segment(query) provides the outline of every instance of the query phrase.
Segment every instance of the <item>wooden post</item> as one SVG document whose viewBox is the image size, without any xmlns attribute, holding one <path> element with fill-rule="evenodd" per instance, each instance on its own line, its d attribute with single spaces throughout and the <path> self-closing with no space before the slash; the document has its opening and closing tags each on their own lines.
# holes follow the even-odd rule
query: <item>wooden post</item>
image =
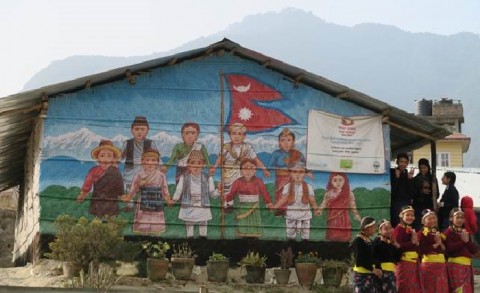
<svg viewBox="0 0 480 293">
<path fill-rule="evenodd" d="M 437 202 L 438 196 L 438 182 L 436 176 L 436 156 L 437 158 L 436 149 L 436 141 L 432 140 L 430 141 L 431 153 L 431 164 L 432 180 L 431 185 L 432 191 L 432 195 L 433 207 L 436 212 L 438 211 L 438 206 Z"/>
</svg>

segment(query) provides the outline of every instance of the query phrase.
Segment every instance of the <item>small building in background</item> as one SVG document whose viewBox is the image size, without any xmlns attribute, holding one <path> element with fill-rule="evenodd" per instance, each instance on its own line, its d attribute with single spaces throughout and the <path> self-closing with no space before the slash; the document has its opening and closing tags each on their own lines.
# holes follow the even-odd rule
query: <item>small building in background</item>
<svg viewBox="0 0 480 293">
<path fill-rule="evenodd" d="M 431 122 L 448 128 L 452 134 L 440 140 L 436 141 L 436 166 L 447 168 L 460 168 L 464 167 L 464 155 L 469 149 L 471 138 L 461 133 L 462 129 L 462 124 L 464 123 L 463 106 L 460 101 L 446 98 L 434 101 L 424 99 L 416 101 L 416 111 L 415 115 L 425 118 Z M 421 158 L 426 158 L 431 159 L 431 149 L 429 144 L 413 151 L 412 160 L 414 164 Z"/>
</svg>

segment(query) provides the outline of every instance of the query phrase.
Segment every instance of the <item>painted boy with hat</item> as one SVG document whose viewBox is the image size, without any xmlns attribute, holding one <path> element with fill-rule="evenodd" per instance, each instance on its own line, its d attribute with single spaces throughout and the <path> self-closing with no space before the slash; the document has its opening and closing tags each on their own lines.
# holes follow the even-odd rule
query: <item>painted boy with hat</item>
<svg viewBox="0 0 480 293">
<path fill-rule="evenodd" d="M 169 205 L 173 203 L 169 194 L 168 185 L 165 174 L 161 172 L 159 168 L 160 154 L 157 149 L 146 149 L 142 155 L 142 169 L 136 172 L 133 177 L 130 189 L 127 194 L 122 196 L 123 202 L 131 202 L 137 193 L 139 193 L 136 205 L 133 227 L 133 232 L 143 234 L 158 235 L 165 232 L 166 228 L 165 224 L 164 207 L 165 202 Z"/>
<path fill-rule="evenodd" d="M 136 116 L 131 125 L 131 131 L 133 138 L 127 140 L 123 143 L 122 148 L 121 158 L 125 160 L 123 179 L 128 191 L 130 188 L 133 176 L 142 168 L 142 155 L 145 150 L 150 149 L 158 149 L 154 141 L 146 138 L 149 130 L 149 125 L 145 116 Z M 126 209 L 129 211 L 133 210 L 133 202 L 128 202 Z"/>
<path fill-rule="evenodd" d="M 314 190 L 312 186 L 304 181 L 307 170 L 304 162 L 298 161 L 289 167 L 289 171 L 291 178 L 290 182 L 285 185 L 282 192 L 282 198 L 274 205 L 273 209 L 277 209 L 280 208 L 286 204 L 287 206 L 285 217 L 286 221 L 286 235 L 288 239 L 295 239 L 299 232 L 302 240 L 308 240 L 310 237 L 310 224 L 312 216 L 311 208 L 313 208 L 316 216 L 320 213 L 320 211 L 315 200 Z"/>
<path fill-rule="evenodd" d="M 112 144 L 111 140 L 102 140 L 99 145 L 91 151 L 91 157 L 96 160 L 98 165 L 90 169 L 85 179 L 80 193 L 77 197 L 77 202 L 82 203 L 85 199 L 93 186 L 92 197 L 89 210 L 90 214 L 98 217 L 111 216 L 117 215 L 119 211 L 118 202 L 118 198 L 124 193 L 124 189 L 122 176 L 118 168 L 117 164 L 121 154 L 120 150 Z"/>
</svg>

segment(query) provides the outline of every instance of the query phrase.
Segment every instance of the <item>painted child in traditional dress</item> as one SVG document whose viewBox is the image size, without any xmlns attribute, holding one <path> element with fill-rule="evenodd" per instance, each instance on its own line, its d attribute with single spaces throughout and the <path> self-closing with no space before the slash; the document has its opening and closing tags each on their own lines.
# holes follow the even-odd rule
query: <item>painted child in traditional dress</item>
<svg viewBox="0 0 480 293">
<path fill-rule="evenodd" d="M 142 169 L 142 155 L 145 150 L 150 149 L 158 149 L 154 141 L 146 138 L 149 131 L 149 124 L 145 116 L 136 116 L 131 125 L 131 131 L 133 138 L 126 140 L 122 146 L 122 157 L 125 161 L 123 176 L 123 180 L 127 191 L 129 191 L 132 181 L 133 176 L 140 170 Z M 126 202 L 126 211 L 133 211 L 133 202 Z"/>
<path fill-rule="evenodd" d="M 374 258 L 380 263 L 380 267 L 383 273 L 380 278 L 380 292 L 391 293 L 397 293 L 397 287 L 395 273 L 396 264 L 400 257 L 400 245 L 392 238 L 393 232 L 393 228 L 389 220 L 383 219 L 379 224 L 378 233 L 378 237 L 375 238 L 373 242 L 373 252 Z"/>
<path fill-rule="evenodd" d="M 272 154 L 271 160 L 268 168 L 275 170 L 275 202 L 279 201 L 282 196 L 283 187 L 290 181 L 290 175 L 288 171 L 288 166 L 290 166 L 297 162 L 301 162 L 306 163 L 304 155 L 299 151 L 294 148 L 295 140 L 295 134 L 288 129 L 289 128 L 284 128 L 278 137 L 279 149 L 275 150 Z M 284 216 L 286 209 L 286 205 L 276 210 L 275 213 L 276 216 Z"/>
<path fill-rule="evenodd" d="M 450 215 L 450 220 L 451 224 L 444 233 L 446 237 L 445 241 L 445 245 L 448 258 L 447 268 L 449 288 L 449 292 L 473 293 L 474 289 L 472 261 L 472 258 L 477 251 L 476 245 L 472 242 L 471 235 L 464 227 L 465 221 L 465 213 L 459 208 L 452 208 Z"/>
<path fill-rule="evenodd" d="M 286 235 L 288 239 L 296 239 L 297 233 L 300 233 L 302 240 L 308 240 L 310 237 L 310 224 L 312 217 L 311 209 L 313 208 L 316 215 L 320 213 L 316 203 L 314 191 L 312 186 L 304 181 L 307 170 L 303 162 L 297 162 L 289 168 L 291 179 L 283 188 L 282 197 L 273 207 L 275 209 L 279 208 L 286 204 L 287 208 L 285 217 L 286 221 Z"/>
<path fill-rule="evenodd" d="M 350 248 L 353 254 L 354 262 L 354 292 L 359 293 L 376 293 L 380 292 L 379 280 L 378 278 L 382 276 L 382 271 L 380 268 L 380 262 L 374 257 L 373 250 L 373 242 L 370 237 L 374 236 L 376 229 L 376 223 L 373 217 L 364 217 L 361 221 L 361 231 L 351 243 Z"/>
<path fill-rule="evenodd" d="M 110 140 L 102 140 L 98 147 L 94 148 L 91 153 L 91 157 L 96 160 L 98 165 L 90 169 L 85 179 L 80 193 L 77 197 L 77 202 L 82 203 L 88 195 L 93 186 L 92 197 L 89 210 L 90 214 L 98 217 L 111 216 L 117 215 L 119 211 L 118 199 L 124 192 L 124 187 L 122 177 L 117 165 L 121 152 L 118 148 L 114 146 Z"/>
<path fill-rule="evenodd" d="M 273 207 L 270 197 L 267 191 L 263 180 L 255 176 L 256 170 L 256 160 L 252 159 L 244 159 L 240 164 L 240 168 L 242 176 L 233 182 L 232 186 L 229 193 L 225 195 L 225 201 L 233 201 L 235 197 L 238 198 L 236 210 L 237 210 L 236 218 L 237 224 L 237 235 L 241 237 L 258 237 L 262 236 L 262 225 L 261 216 L 260 197 L 262 198 L 268 209 Z"/>
<path fill-rule="evenodd" d="M 447 274 L 445 259 L 445 246 L 443 242 L 444 235 L 438 230 L 438 222 L 437 215 L 432 210 L 426 209 L 423 213 L 422 219 L 423 229 L 417 233 L 420 245 L 420 249 L 422 260 L 420 267 L 420 275 L 423 286 L 424 292 L 429 293 L 449 293 L 448 287 Z"/>
<path fill-rule="evenodd" d="M 415 230 L 412 226 L 415 218 L 414 213 L 414 209 L 410 206 L 403 206 L 399 215 L 400 223 L 395 227 L 392 239 L 393 239 L 400 245 L 399 249 L 401 253 L 401 258 L 395 269 L 395 274 L 397 281 L 397 286 L 398 292 L 413 293 L 423 292 L 421 290 L 420 276 L 418 268 L 419 254 L 419 243 L 417 234 Z"/>
<path fill-rule="evenodd" d="M 205 166 L 205 161 L 201 151 L 195 150 L 191 152 L 187 161 L 187 170 L 180 177 L 173 198 L 174 202 L 181 200 L 181 205 L 178 218 L 185 222 L 187 237 L 194 237 L 194 225 L 199 224 L 199 237 L 207 237 L 208 221 L 212 220 L 212 214 L 210 208 L 210 197 L 217 198 L 220 194 L 215 188 L 213 178 L 202 172 L 202 170 Z"/>
<path fill-rule="evenodd" d="M 350 189 L 348 178 L 345 173 L 337 173 L 335 172 L 330 174 L 329 180 L 327 184 L 326 190 L 323 201 L 320 207 L 320 216 L 324 209 L 327 209 L 326 232 L 326 240 L 335 241 L 347 242 L 351 240 L 351 232 L 350 209 L 352 212 L 355 220 L 360 221 L 361 219 L 356 207 L 354 194 Z"/>
<path fill-rule="evenodd" d="M 197 141 L 199 136 L 200 130 L 199 124 L 192 122 L 188 122 L 182 125 L 181 131 L 182 137 L 183 142 L 175 145 L 168 161 L 162 168 L 162 172 L 166 172 L 168 167 L 172 165 L 177 161 L 175 181 L 177 184 L 181 175 L 186 171 L 187 167 L 187 161 L 192 151 L 199 151 L 201 154 L 204 161 L 207 166 L 211 164 L 210 163 L 207 150 L 205 146 Z"/>
<path fill-rule="evenodd" d="M 148 149 L 143 152 L 142 159 L 142 169 L 137 172 L 134 176 L 128 194 L 121 197 L 124 202 L 131 202 L 139 191 L 139 194 L 136 205 L 133 227 L 133 233 L 158 235 L 166 231 L 164 211 L 164 203 L 171 205 L 173 203 L 170 197 L 166 178 L 164 173 L 159 170 L 160 154 L 157 149 Z"/>
<path fill-rule="evenodd" d="M 224 181 L 224 185 L 223 188 L 225 193 L 229 193 L 232 185 L 235 180 L 241 177 L 240 166 L 241 161 L 247 158 L 255 160 L 256 166 L 262 170 L 265 177 L 269 177 L 271 175 L 264 165 L 257 156 L 255 151 L 251 145 L 245 142 L 247 129 L 242 123 L 234 123 L 229 127 L 228 131 L 231 141 L 223 145 L 223 153 L 220 153 L 214 165 L 210 170 L 210 175 L 214 174 L 217 168 L 221 163 L 221 159 L 223 154 L 223 164 L 222 169 Z M 233 206 L 233 201 L 231 201 L 226 203 L 227 207 Z"/>
</svg>

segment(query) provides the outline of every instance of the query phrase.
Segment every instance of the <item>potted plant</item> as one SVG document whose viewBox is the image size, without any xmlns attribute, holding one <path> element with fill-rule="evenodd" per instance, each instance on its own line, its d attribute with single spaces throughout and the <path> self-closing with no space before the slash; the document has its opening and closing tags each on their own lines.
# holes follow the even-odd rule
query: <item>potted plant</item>
<svg viewBox="0 0 480 293">
<path fill-rule="evenodd" d="M 188 243 L 184 242 L 184 243 L 173 245 L 173 251 L 171 259 L 172 271 L 174 277 L 178 280 L 189 280 L 191 276 L 193 269 L 194 263 L 196 256 L 191 248 Z"/>
<path fill-rule="evenodd" d="M 327 259 L 320 262 L 320 266 L 322 270 L 323 284 L 329 286 L 336 286 L 336 287 L 340 286 L 343 277 L 350 267 L 348 261 Z"/>
<path fill-rule="evenodd" d="M 303 253 L 299 251 L 297 257 L 295 260 L 295 269 L 297 276 L 298 281 L 300 285 L 307 286 L 312 286 L 314 282 L 316 276 L 318 265 L 320 261 L 317 252 L 313 252 Z"/>
<path fill-rule="evenodd" d="M 240 262 L 240 266 L 245 267 L 247 273 L 246 278 L 246 283 L 264 283 L 265 279 L 266 261 L 268 257 L 261 255 L 257 252 L 251 252 L 249 251 L 246 256 L 243 257 Z"/>
<path fill-rule="evenodd" d="M 164 280 L 168 271 L 168 266 L 169 262 L 166 256 L 167 251 L 170 249 L 170 245 L 166 242 L 157 241 L 157 243 L 147 242 L 142 244 L 142 248 L 148 256 L 147 261 L 147 274 L 149 279 L 153 281 Z"/>
<path fill-rule="evenodd" d="M 293 263 L 293 254 L 291 249 L 290 247 L 287 249 L 283 249 L 278 253 L 276 254 L 280 256 L 281 265 L 281 269 L 274 269 L 274 272 L 275 278 L 278 284 L 288 284 L 289 279 L 291 272 L 290 268 L 292 267 Z"/>
<path fill-rule="evenodd" d="M 209 281 L 218 282 L 226 282 L 228 273 L 229 263 L 229 259 L 221 253 L 217 253 L 213 252 L 211 256 L 209 258 L 207 262 L 207 273 L 208 279 Z"/>
<path fill-rule="evenodd" d="M 63 261 L 63 265 L 64 275 L 71 277 L 78 274 L 82 268 L 86 273 L 91 262 L 96 266 L 102 261 L 111 261 L 119 258 L 119 251 L 117 248 L 124 245 L 123 230 L 127 222 L 113 217 L 102 220 L 95 218 L 90 221 L 84 217 L 78 219 L 70 215 L 59 215 L 55 221 L 56 233 L 55 239 L 48 244 L 52 252 L 44 254 L 49 258 L 56 259 Z"/>
</svg>

